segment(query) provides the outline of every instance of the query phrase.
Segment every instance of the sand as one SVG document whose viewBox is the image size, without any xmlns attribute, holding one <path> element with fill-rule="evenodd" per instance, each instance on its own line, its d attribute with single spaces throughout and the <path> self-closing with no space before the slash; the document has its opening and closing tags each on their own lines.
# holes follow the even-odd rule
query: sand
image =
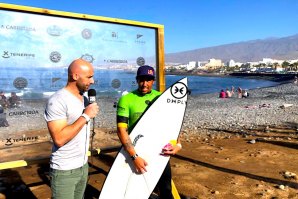
<svg viewBox="0 0 298 199">
<path fill-rule="evenodd" d="M 297 114 L 298 86 L 290 83 L 274 87 L 250 90 L 250 97 L 240 99 L 236 96 L 225 99 L 219 99 L 217 93 L 195 96 L 190 96 L 181 135 L 183 148 L 178 155 L 173 156 L 171 160 L 173 179 L 182 198 L 298 198 L 298 184 L 296 174 L 298 174 L 298 148 L 297 137 L 298 119 Z M 35 162 L 30 166 L 0 171 L 0 198 L 50 198 L 50 190 L 48 184 L 48 163 L 46 158 L 41 161 Z M 109 119 L 114 117 L 113 105 L 114 101 L 101 99 L 100 103 L 102 112 L 97 119 L 95 136 L 93 146 L 105 149 L 110 146 L 120 146 L 115 130 L 115 123 Z M 112 150 L 90 158 L 90 176 L 86 193 L 86 198 L 98 198 L 104 180 L 117 152 Z M 1 151 L 1 159 L 5 153 L 5 159 L 10 153 L 23 152 L 29 160 L 32 156 L 47 157 L 50 151 L 50 143 L 46 139 L 38 145 L 34 144 L 21 147 L 9 148 Z"/>
</svg>

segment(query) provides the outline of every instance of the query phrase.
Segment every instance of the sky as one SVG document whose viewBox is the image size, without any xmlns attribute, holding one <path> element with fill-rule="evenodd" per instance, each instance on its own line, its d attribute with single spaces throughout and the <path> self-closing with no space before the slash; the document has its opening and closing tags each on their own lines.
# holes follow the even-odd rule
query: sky
<svg viewBox="0 0 298 199">
<path fill-rule="evenodd" d="M 143 0 L 139 1 L 133 0 L 96 0 L 92 1 L 82 0 L 61 0 L 57 1 L 51 0 L 2 0 L 0 3 L 6 3 L 70 12 L 116 18 L 160 24 L 164 25 L 165 49 L 165 53 L 170 53 L 179 52 L 220 45 L 260 39 L 276 38 L 285 37 L 298 34 L 298 0 Z"/>
</svg>

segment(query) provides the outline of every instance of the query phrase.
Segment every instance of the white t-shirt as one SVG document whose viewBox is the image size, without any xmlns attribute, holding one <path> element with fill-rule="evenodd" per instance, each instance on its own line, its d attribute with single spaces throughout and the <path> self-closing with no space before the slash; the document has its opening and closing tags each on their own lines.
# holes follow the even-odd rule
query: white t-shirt
<svg viewBox="0 0 298 199">
<path fill-rule="evenodd" d="M 52 153 L 50 163 L 50 167 L 54 169 L 63 170 L 69 170 L 81 167 L 87 162 L 88 158 L 87 154 L 89 145 L 90 129 L 90 123 L 86 124 L 74 138 L 63 146 L 58 148 L 54 143 L 52 149 Z M 47 122 L 57 120 L 66 119 L 69 125 L 74 123 L 82 114 L 85 108 L 88 104 L 88 99 L 84 96 L 83 103 L 76 97 L 67 90 L 63 88 L 51 96 L 46 106 L 44 117 Z"/>
</svg>

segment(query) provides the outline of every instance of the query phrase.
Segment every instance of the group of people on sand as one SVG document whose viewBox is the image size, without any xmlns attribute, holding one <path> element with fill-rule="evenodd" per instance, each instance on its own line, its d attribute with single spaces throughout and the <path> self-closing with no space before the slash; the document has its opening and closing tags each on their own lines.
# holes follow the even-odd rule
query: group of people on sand
<svg viewBox="0 0 298 199">
<path fill-rule="evenodd" d="M 2 91 L 0 91 L 0 127 L 8 127 L 9 125 L 8 120 L 7 122 L 5 110 L 7 108 L 13 108 L 20 107 L 21 103 L 21 100 L 19 96 L 17 96 L 15 92 L 11 92 L 11 96 L 8 98 L 6 97 L 4 92 Z"/>
<path fill-rule="evenodd" d="M 50 97 L 46 105 L 44 115 L 48 129 L 53 141 L 52 152 L 50 160 L 50 170 L 51 198 L 61 198 L 65 199 L 84 198 L 84 194 L 88 179 L 88 158 L 87 154 L 91 134 L 90 131 L 90 124 L 99 112 L 99 107 L 97 102 L 89 103 L 88 99 L 84 94 L 94 82 L 94 70 L 92 64 L 82 59 L 77 59 L 72 62 L 68 68 L 68 80 L 66 85 Z M 127 158 L 131 160 L 133 164 L 132 168 L 134 173 L 141 175 L 147 172 L 148 164 L 153 164 L 147 158 L 138 153 L 134 143 L 129 136 L 130 133 L 140 117 L 143 113 L 161 94 L 159 91 L 152 89 L 155 79 L 155 72 L 153 67 L 146 65 L 138 67 L 136 79 L 138 85 L 137 89 L 122 96 L 116 105 L 117 109 L 116 113 L 117 121 L 117 134 L 127 154 Z M 171 168 L 168 162 L 159 181 L 156 185 L 160 198 L 167 199 L 173 199 L 171 179 Z M 163 155 L 168 156 L 175 155 L 182 147 L 179 138 L 167 148 L 160 149 Z"/>
<path fill-rule="evenodd" d="M 229 87 L 228 89 L 227 87 L 226 90 L 222 89 L 219 94 L 219 98 L 229 98 L 233 97 L 234 93 L 235 93 L 234 90 L 234 86 L 232 86 L 230 91 Z M 240 88 L 242 87 L 238 87 L 237 92 L 237 97 L 240 98 L 247 98 L 249 95 L 248 91 L 245 89 Z"/>
<path fill-rule="evenodd" d="M 21 100 L 19 96 L 17 96 L 16 92 L 11 92 L 10 97 L 7 98 L 5 95 L 6 94 L 2 91 L 0 91 L 0 106 L 4 108 L 11 108 L 20 107 L 21 103 Z"/>
</svg>

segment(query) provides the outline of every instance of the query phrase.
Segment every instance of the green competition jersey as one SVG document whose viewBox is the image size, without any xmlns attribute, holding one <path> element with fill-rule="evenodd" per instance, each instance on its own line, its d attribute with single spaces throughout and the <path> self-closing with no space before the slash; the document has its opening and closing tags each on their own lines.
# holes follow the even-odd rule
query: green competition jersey
<svg viewBox="0 0 298 199">
<path fill-rule="evenodd" d="M 157 97 L 161 95 L 161 93 L 155 90 L 153 90 L 149 93 L 144 95 L 137 90 L 134 91 L 129 93 L 125 95 L 120 98 L 117 107 L 117 122 L 119 127 L 119 123 L 124 123 L 128 124 L 128 130 L 130 133 L 132 129 L 140 117 L 146 109 L 153 101 L 157 99 Z"/>
</svg>

